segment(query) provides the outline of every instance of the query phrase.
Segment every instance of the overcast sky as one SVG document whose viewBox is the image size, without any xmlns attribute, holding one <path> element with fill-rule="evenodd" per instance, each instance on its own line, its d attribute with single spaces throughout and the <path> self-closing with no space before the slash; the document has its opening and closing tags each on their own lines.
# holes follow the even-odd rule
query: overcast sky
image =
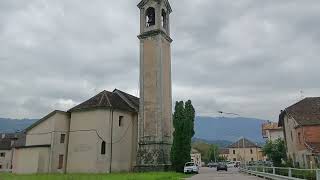
<svg viewBox="0 0 320 180">
<path fill-rule="evenodd" d="M 171 15 L 172 42 L 173 100 L 192 99 L 198 115 L 218 116 L 217 111 L 233 112 L 245 116 L 272 120 L 276 120 L 280 110 L 295 102 L 301 98 L 301 90 L 303 96 L 320 96 L 320 22 L 320 4 L 319 0 L 186 0 L 171 0 L 173 11 Z M 138 0 L 55 0 L 0 0 L 0 117 L 23 118 L 40 118 L 55 109 L 66 110 L 105 89 L 111 91 L 116 88 L 138 96 L 139 44 L 137 37 L 139 30 L 139 21 Z"/>
</svg>

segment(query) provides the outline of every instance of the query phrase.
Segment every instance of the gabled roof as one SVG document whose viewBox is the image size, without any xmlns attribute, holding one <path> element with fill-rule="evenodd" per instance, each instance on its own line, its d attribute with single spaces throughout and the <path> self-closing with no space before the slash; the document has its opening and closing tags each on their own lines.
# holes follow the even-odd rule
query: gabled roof
<svg viewBox="0 0 320 180">
<path fill-rule="evenodd" d="M 284 115 L 288 115 L 294 118 L 297 123 L 302 126 L 315 125 L 320 125 L 320 97 L 308 97 L 291 106 L 287 108 L 280 114 L 279 119 L 279 125 L 282 126 L 283 124 Z"/>
<path fill-rule="evenodd" d="M 4 138 L 6 139 L 0 139 L 0 150 L 10 150 L 11 148 L 11 142 L 12 140 L 8 138 Z"/>
<path fill-rule="evenodd" d="M 56 110 L 52 112 L 47 115 L 34 123 L 28 127 L 24 130 L 26 132 L 30 130 L 46 120 L 51 117 L 57 113 L 68 113 L 63 111 L 57 110 Z"/>
<path fill-rule="evenodd" d="M 118 95 L 119 95 L 132 107 L 137 111 L 139 111 L 139 98 L 129 94 L 117 89 L 116 89 L 112 92 L 114 93 L 118 93 Z"/>
<path fill-rule="evenodd" d="M 138 98 L 128 94 L 116 89 L 112 92 L 107 91 L 105 90 L 96 95 L 88 100 L 74 107 L 67 112 L 69 112 L 80 111 L 94 109 L 115 109 L 127 111 L 132 112 L 138 112 L 138 108 L 139 100 Z"/>
<path fill-rule="evenodd" d="M 219 154 L 226 155 L 224 154 L 229 154 L 229 149 L 224 149 L 226 148 L 222 149 L 219 149 Z"/>
<path fill-rule="evenodd" d="M 25 134 L 23 133 L 9 133 L 11 134 L 6 134 L 5 133 L 4 138 L 0 137 L 0 150 L 10 150 L 13 146 L 20 145 L 24 145 L 25 143 Z M 3 135 L 2 133 L 1 136 Z M 11 143 L 14 142 L 13 144 Z"/>
<path fill-rule="evenodd" d="M 234 143 L 233 143 L 226 148 L 258 148 L 260 147 L 256 144 L 245 138 L 241 138 L 241 139 L 237 141 Z"/>
</svg>

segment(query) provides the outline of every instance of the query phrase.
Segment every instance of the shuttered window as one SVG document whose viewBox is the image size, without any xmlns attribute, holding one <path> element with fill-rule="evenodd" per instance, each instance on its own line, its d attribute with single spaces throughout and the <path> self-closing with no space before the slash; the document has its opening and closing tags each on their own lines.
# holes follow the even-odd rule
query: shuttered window
<svg viewBox="0 0 320 180">
<path fill-rule="evenodd" d="M 58 169 L 62 169 L 63 167 L 64 155 L 59 155 L 59 160 Z"/>
</svg>

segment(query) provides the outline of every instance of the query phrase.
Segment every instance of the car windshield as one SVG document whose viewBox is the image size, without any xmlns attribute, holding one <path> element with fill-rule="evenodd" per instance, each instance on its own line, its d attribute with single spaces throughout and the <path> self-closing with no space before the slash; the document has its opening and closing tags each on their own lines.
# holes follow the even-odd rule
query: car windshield
<svg viewBox="0 0 320 180">
<path fill-rule="evenodd" d="M 194 163 L 186 163 L 185 167 L 186 166 L 194 166 Z"/>
</svg>

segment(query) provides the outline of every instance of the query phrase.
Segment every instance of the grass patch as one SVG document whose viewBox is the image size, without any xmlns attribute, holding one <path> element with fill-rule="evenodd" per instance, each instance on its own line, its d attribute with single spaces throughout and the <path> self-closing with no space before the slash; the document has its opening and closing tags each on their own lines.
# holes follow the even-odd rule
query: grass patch
<svg viewBox="0 0 320 180">
<path fill-rule="evenodd" d="M 171 172 L 155 172 L 153 173 L 127 173 L 105 174 L 65 174 L 67 175 L 59 174 L 39 174 L 23 175 L 7 174 L 9 173 L 1 174 L 0 172 L 0 180 L 180 180 L 185 178 L 190 177 L 190 176 L 179 173 Z"/>
</svg>

